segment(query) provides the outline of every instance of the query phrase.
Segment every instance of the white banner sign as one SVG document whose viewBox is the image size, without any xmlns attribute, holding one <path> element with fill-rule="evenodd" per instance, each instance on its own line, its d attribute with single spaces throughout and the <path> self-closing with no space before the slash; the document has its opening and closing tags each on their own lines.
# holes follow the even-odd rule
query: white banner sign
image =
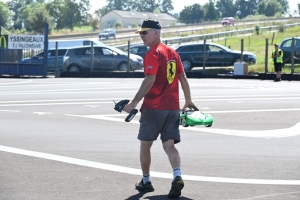
<svg viewBox="0 0 300 200">
<path fill-rule="evenodd" d="M 42 35 L 8 35 L 8 49 L 44 49 L 44 36 Z"/>
</svg>

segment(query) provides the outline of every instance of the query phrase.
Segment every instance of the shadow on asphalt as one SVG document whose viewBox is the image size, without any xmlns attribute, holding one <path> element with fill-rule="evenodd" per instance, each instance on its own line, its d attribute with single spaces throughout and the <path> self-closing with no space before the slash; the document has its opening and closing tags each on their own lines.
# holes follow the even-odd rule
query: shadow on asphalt
<svg viewBox="0 0 300 200">
<path fill-rule="evenodd" d="M 170 198 L 166 195 L 159 195 L 153 196 L 149 196 L 142 198 L 142 197 L 147 193 L 144 193 L 140 192 L 136 194 L 130 197 L 129 197 L 126 199 L 124 200 L 137 200 L 142 199 L 140 198 L 144 199 L 153 200 L 160 200 L 171 199 L 186 200 L 192 200 L 192 199 L 185 197 L 181 196 L 181 197 L 174 198 Z"/>
</svg>

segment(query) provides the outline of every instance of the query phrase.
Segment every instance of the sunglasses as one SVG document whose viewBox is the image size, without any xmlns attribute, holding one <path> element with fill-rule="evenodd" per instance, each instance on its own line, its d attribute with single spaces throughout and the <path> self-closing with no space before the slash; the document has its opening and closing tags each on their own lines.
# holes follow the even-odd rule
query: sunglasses
<svg viewBox="0 0 300 200">
<path fill-rule="evenodd" d="M 138 34 L 143 35 L 147 35 L 149 30 L 147 31 L 142 31 Z M 150 28 L 150 30 L 151 30 L 151 29 Z"/>
</svg>

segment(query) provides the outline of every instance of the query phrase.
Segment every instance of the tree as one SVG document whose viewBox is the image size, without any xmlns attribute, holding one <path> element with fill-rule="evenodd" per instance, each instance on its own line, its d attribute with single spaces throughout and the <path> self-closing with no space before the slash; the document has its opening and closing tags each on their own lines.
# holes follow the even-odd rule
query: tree
<svg viewBox="0 0 300 200">
<path fill-rule="evenodd" d="M 33 30 L 38 33 L 44 33 L 45 24 L 47 23 L 49 24 L 49 28 L 50 30 L 53 24 L 52 22 L 52 18 L 49 14 L 44 6 L 39 9 L 35 10 L 33 10 L 33 13 L 29 16 L 29 20 L 28 21 L 30 29 Z"/>
<path fill-rule="evenodd" d="M 170 11 L 174 10 L 173 4 L 172 0 L 107 0 L 108 3 L 107 8 L 108 11 L 115 10 L 135 11 L 140 12 L 153 12 L 159 10 L 161 11 L 159 12 L 170 13 Z"/>
<path fill-rule="evenodd" d="M 283 11 L 283 9 L 279 2 L 276 1 L 278 0 L 269 0 L 266 5 L 266 9 L 265 14 L 267 16 L 275 16 L 276 13 L 282 13 Z"/>
<path fill-rule="evenodd" d="M 222 17 L 234 17 L 236 14 L 236 6 L 235 8 L 233 0 L 217 0 L 216 3 L 216 9 L 218 13 L 219 11 L 219 15 Z"/>
<path fill-rule="evenodd" d="M 80 0 L 79 5 L 79 10 L 81 17 L 82 24 L 86 25 L 87 24 L 88 24 L 90 16 L 89 11 L 91 8 L 90 1 L 88 0 Z"/>
<path fill-rule="evenodd" d="M 205 18 L 204 16 L 205 20 L 207 20 L 214 21 L 218 19 L 216 12 L 216 10 L 214 6 L 214 4 L 212 0 L 210 0 L 208 4 L 208 7 L 206 11 Z"/>
<path fill-rule="evenodd" d="M 94 13 L 97 17 L 98 15 L 99 21 L 101 17 L 108 13 L 109 13 L 109 11 L 108 7 L 105 6 L 101 8 L 97 10 L 96 9 Z"/>
<path fill-rule="evenodd" d="M 79 11 L 78 4 L 77 3 L 72 1 L 73 0 L 64 0 L 63 11 L 63 21 L 64 27 L 68 27 L 72 32 L 74 30 L 74 26 L 77 25 L 79 25 L 81 21 L 81 16 Z"/>
<path fill-rule="evenodd" d="M 89 22 L 91 27 L 92 27 L 93 31 L 97 30 L 100 26 L 100 19 L 96 16 L 94 17 L 90 16 L 90 18 Z"/>
<path fill-rule="evenodd" d="M 47 3 L 46 5 L 46 9 L 53 18 L 54 26 L 57 31 L 60 29 L 64 28 L 65 26 L 63 17 L 64 17 L 63 13 L 64 9 L 63 7 L 64 5 L 64 1 L 62 0 L 55 0 L 51 3 Z"/>
<path fill-rule="evenodd" d="M 12 15 L 11 11 L 9 9 L 7 4 L 2 2 L 0 2 L 0 25 L 4 27 L 4 28 L 8 28 L 9 26 L 9 25 Z"/>
<path fill-rule="evenodd" d="M 11 20 L 15 21 L 20 18 L 19 17 L 19 16 L 21 8 L 26 5 L 26 0 L 12 0 L 7 2 L 9 9 L 14 13 L 13 15 L 13 19 Z"/>
<path fill-rule="evenodd" d="M 180 22 L 188 24 L 193 23 L 198 23 L 203 20 L 205 12 L 204 8 L 199 4 L 197 3 L 190 6 L 184 6 L 184 8 L 180 13 L 180 14 L 179 18 Z"/>
<path fill-rule="evenodd" d="M 143 0 L 142 2 L 141 0 L 143 7 L 141 8 L 143 9 L 138 12 L 152 12 L 156 9 L 159 8 L 159 4 L 154 0 Z"/>
<path fill-rule="evenodd" d="M 38 2 L 33 2 L 24 6 L 20 9 L 20 13 L 19 15 L 20 19 L 24 25 L 24 27 L 26 30 L 27 31 L 32 31 L 32 30 L 29 24 L 29 19 L 33 12 L 40 9 L 44 9 L 44 5 Z M 15 24 L 18 24 L 18 19 Z"/>
<path fill-rule="evenodd" d="M 266 5 L 267 2 L 265 1 L 261 1 L 258 5 L 257 13 L 261 15 L 265 15 L 267 3 Z"/>
<path fill-rule="evenodd" d="M 107 0 L 108 4 L 107 7 L 109 11 L 116 10 L 129 10 L 130 0 Z"/>
<path fill-rule="evenodd" d="M 169 13 L 173 10 L 174 10 L 173 4 L 172 0 L 162 0 L 162 1 L 159 6 L 161 12 L 164 13 Z"/>
<path fill-rule="evenodd" d="M 289 11 L 289 1 L 287 0 L 277 0 L 282 7 L 283 11 L 282 10 L 282 14 L 287 14 Z"/>
<path fill-rule="evenodd" d="M 255 15 L 256 11 L 257 13 L 258 0 L 236 0 L 235 3 L 236 8 L 239 13 L 239 18 L 244 18 L 248 16 L 249 15 Z"/>
</svg>

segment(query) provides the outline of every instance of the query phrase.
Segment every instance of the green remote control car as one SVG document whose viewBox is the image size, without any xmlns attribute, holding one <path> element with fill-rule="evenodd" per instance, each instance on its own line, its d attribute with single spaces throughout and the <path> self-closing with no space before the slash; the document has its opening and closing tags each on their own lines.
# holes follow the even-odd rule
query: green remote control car
<svg viewBox="0 0 300 200">
<path fill-rule="evenodd" d="M 186 110 L 180 114 L 180 125 L 182 125 L 184 127 L 199 125 L 203 125 L 207 127 L 211 127 L 214 121 L 212 115 L 210 114 L 205 114 L 199 111 L 191 110 Z"/>
</svg>

